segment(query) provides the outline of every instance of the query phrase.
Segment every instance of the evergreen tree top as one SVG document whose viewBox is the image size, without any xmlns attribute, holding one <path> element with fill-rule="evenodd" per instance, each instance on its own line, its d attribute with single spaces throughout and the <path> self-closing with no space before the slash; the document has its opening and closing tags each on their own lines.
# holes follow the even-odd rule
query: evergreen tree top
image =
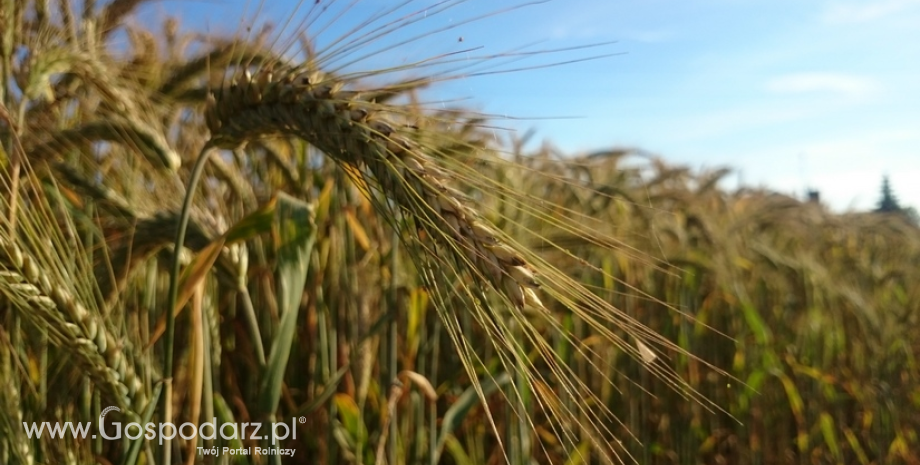
<svg viewBox="0 0 920 465">
<path fill-rule="evenodd" d="M 893 193 L 888 176 L 884 176 L 882 181 L 881 194 L 881 198 L 878 203 L 878 207 L 874 210 L 877 212 L 900 212 L 903 210 L 899 203 L 895 194 Z"/>
</svg>

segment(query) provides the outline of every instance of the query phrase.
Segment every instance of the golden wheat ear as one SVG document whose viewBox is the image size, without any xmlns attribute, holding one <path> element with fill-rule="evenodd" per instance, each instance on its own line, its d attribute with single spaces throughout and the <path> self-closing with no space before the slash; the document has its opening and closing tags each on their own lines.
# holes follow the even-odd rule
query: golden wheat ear
<svg viewBox="0 0 920 465">
<path fill-rule="evenodd" d="M 475 374 L 487 369 L 457 319 L 470 314 L 497 353 L 502 369 L 518 375 L 506 396 L 511 411 L 534 430 L 533 408 L 540 410 L 561 442 L 574 445 L 586 438 L 605 459 L 618 462 L 626 450 L 614 438 L 613 429 L 622 424 L 599 397 L 596 386 L 583 380 L 553 347 L 561 343 L 572 347 L 571 357 L 588 366 L 611 387 L 613 383 L 599 355 L 602 351 L 580 341 L 578 336 L 558 322 L 561 315 L 573 315 L 605 344 L 642 362 L 650 372 L 695 401 L 705 401 L 677 376 L 658 362 L 663 351 L 687 352 L 650 330 L 556 266 L 531 245 L 538 243 L 570 262 L 571 253 L 544 234 L 545 225 L 593 243 L 620 244 L 615 239 L 595 230 L 593 219 L 562 204 L 536 198 L 528 191 L 489 178 L 473 166 L 472 160 L 557 181 L 558 174 L 542 172 L 515 158 L 466 153 L 463 160 L 449 158 L 451 143 L 468 148 L 477 145 L 470 134 L 454 134 L 439 127 L 439 118 L 421 115 L 405 103 L 383 102 L 373 96 L 387 94 L 387 89 L 357 92 L 359 77 L 375 76 L 375 72 L 353 73 L 344 78 L 319 68 L 331 59 L 316 59 L 311 52 L 305 65 L 291 65 L 279 58 L 254 66 L 240 62 L 225 87 L 208 95 L 204 116 L 214 146 L 235 149 L 255 139 L 292 136 L 304 140 L 360 178 L 358 185 L 375 185 L 386 200 L 373 202 L 383 216 L 395 224 L 394 213 L 407 216 L 421 233 L 406 241 L 456 348 L 484 406 L 491 426 L 501 442 L 497 425 Z M 502 231 L 490 218 L 518 230 L 526 230 L 522 238 Z M 419 134 L 403 120 L 419 119 L 414 128 L 429 125 L 435 129 Z M 497 301 L 482 291 L 490 287 L 502 297 Z M 438 76 L 416 81 L 426 83 L 449 77 Z M 506 199 L 517 207 L 494 206 Z M 457 122 L 453 115 L 443 120 Z M 591 194 L 594 188 L 580 188 Z"/>
<path fill-rule="evenodd" d="M 25 195 L 0 199 L 0 209 L 6 212 L 19 211 L 15 228 L 9 216 L 0 217 L 0 293 L 22 319 L 32 325 L 55 346 L 65 353 L 86 376 L 105 393 L 105 398 L 126 412 L 146 403 L 143 384 L 137 372 L 136 360 L 131 357 L 130 344 L 106 318 L 96 299 L 97 291 L 85 256 L 65 239 L 74 226 L 67 217 L 63 218 L 64 225 L 58 224 L 43 188 L 34 184 L 35 176 L 27 163 L 23 165 L 26 182 L 20 188 Z M 0 176 L 0 188 L 9 189 L 10 183 L 5 173 Z M 12 209 L 9 201 L 17 199 L 20 209 Z"/>
<path fill-rule="evenodd" d="M 463 261 L 520 309 L 527 303 L 543 307 L 531 289 L 539 287 L 533 271 L 517 251 L 503 240 L 494 227 L 478 213 L 473 202 L 462 193 L 447 184 L 449 174 L 419 145 L 398 130 L 395 124 L 384 119 L 381 105 L 362 99 L 360 93 L 343 90 L 346 82 L 308 68 L 260 69 L 255 75 L 245 72 L 238 75 L 222 93 L 209 95 L 205 116 L 214 143 L 219 146 L 234 147 L 251 140 L 274 136 L 296 136 L 310 143 L 339 163 L 354 166 L 367 172 L 386 196 L 414 218 L 420 227 L 458 253 Z"/>
<path fill-rule="evenodd" d="M 501 354 L 506 370 L 521 374 L 509 396 L 511 408 L 527 425 L 534 426 L 525 408 L 519 406 L 524 392 L 531 391 L 560 439 L 574 444 L 581 430 L 604 456 L 612 460 L 624 453 L 619 444 L 612 441 L 612 414 L 552 349 L 541 326 L 576 347 L 577 357 L 592 358 L 597 352 L 583 346 L 561 325 L 536 292 L 542 287 L 540 273 L 550 278 L 546 289 L 567 311 L 576 314 L 607 341 L 646 363 L 656 374 L 680 389 L 680 379 L 651 365 L 657 357 L 643 338 L 667 345 L 661 339 L 510 237 L 485 218 L 474 200 L 450 184 L 459 179 L 465 187 L 475 185 L 492 199 L 497 193 L 526 205 L 536 200 L 512 187 L 497 187 L 470 168 L 464 170 L 444 159 L 438 148 L 413 141 L 412 134 L 382 115 L 408 112 L 394 105 L 386 106 L 362 99 L 360 93 L 349 91 L 344 81 L 307 67 L 278 68 L 239 73 L 222 92 L 209 96 L 205 117 L 215 145 L 234 148 L 247 141 L 276 136 L 294 136 L 309 142 L 335 161 L 366 177 L 362 182 L 376 184 L 381 193 L 424 232 L 416 239 L 433 238 L 438 246 L 420 246 L 420 269 L 442 268 L 425 279 L 442 309 L 446 325 L 470 373 L 477 371 L 474 354 L 455 322 L 460 309 L 456 302 L 467 302 L 463 311 L 471 313 Z M 547 213 L 557 208 L 551 203 L 538 212 L 523 210 L 533 218 L 557 225 L 586 219 L 570 213 L 570 218 L 554 219 Z M 489 304 L 490 299 L 479 290 L 481 283 L 497 291 L 508 305 L 508 311 Z M 611 324 L 636 340 L 634 345 L 610 330 Z M 460 264 L 474 280 L 468 284 L 455 264 Z M 393 216 L 384 203 L 375 203 L 385 216 Z M 446 250 L 455 256 L 453 261 L 439 255 L 437 250 Z M 536 354 L 539 364 L 525 355 L 526 346 Z M 465 294 L 467 298 L 451 299 L 452 293 Z M 561 399 L 580 399 L 569 404 Z M 586 231 L 569 225 L 576 233 Z M 489 413 L 493 428 L 498 428 Z"/>
</svg>

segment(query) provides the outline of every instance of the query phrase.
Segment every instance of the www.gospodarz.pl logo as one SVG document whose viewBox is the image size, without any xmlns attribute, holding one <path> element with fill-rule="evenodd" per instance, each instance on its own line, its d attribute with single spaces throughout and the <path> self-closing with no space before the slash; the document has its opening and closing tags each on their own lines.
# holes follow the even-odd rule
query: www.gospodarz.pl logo
<svg viewBox="0 0 920 465">
<path fill-rule="evenodd" d="M 306 417 L 292 418 L 290 423 L 276 422 L 269 424 L 264 430 L 261 422 L 233 423 L 218 424 L 216 418 L 198 425 L 188 422 L 177 426 L 171 422 L 161 423 L 149 422 L 143 425 L 136 422 L 126 423 L 123 428 L 121 422 L 112 422 L 108 430 L 104 421 L 106 415 L 113 411 L 120 412 L 119 407 L 111 406 L 101 411 L 99 418 L 99 432 L 102 438 L 109 440 L 119 440 L 124 438 L 135 440 L 142 436 L 148 440 L 158 439 L 159 444 L 177 437 L 187 440 L 198 438 L 209 440 L 214 440 L 219 436 L 225 440 L 242 439 L 258 440 L 269 439 L 274 443 L 279 440 L 296 439 L 297 423 L 306 423 Z M 46 430 L 51 438 L 63 438 L 69 435 L 75 438 L 97 438 L 97 434 L 91 434 L 92 422 L 77 422 L 53 423 L 49 422 L 33 423 L 22 422 L 29 438 L 41 438 Z"/>
</svg>

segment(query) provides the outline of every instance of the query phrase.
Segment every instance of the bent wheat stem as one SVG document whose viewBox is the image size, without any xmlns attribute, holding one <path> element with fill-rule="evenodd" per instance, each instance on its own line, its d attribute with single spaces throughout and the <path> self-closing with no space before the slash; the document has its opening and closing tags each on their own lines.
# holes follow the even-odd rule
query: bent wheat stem
<svg viewBox="0 0 920 465">
<path fill-rule="evenodd" d="M 164 354 L 164 374 L 165 392 L 163 397 L 165 422 L 172 422 L 173 365 L 175 330 L 175 306 L 178 299 L 178 282 L 181 265 L 181 253 L 189 220 L 191 205 L 195 190 L 212 151 L 214 146 L 209 142 L 202 149 L 192 169 L 179 219 L 174 243 L 172 269 L 169 278 L 169 287 L 166 314 L 166 326 L 164 340 L 165 347 Z M 167 437 L 164 442 L 163 464 L 167 465 L 171 464 L 171 438 Z"/>
</svg>

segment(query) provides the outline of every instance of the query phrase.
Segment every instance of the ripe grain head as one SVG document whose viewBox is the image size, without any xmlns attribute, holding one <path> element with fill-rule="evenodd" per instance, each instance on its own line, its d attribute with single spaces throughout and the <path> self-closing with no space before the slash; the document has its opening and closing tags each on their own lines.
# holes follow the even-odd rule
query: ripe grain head
<svg viewBox="0 0 920 465">
<path fill-rule="evenodd" d="M 545 232 L 556 229 L 597 243 L 622 244 L 584 212 L 533 196 L 512 181 L 516 177 L 558 180 L 558 173 L 540 170 L 513 157 L 497 156 L 480 141 L 484 121 L 481 115 L 470 119 L 473 125 L 452 133 L 442 122 L 457 122 L 456 116 L 439 118 L 436 113 L 413 106 L 418 100 L 383 102 L 373 97 L 390 91 L 386 86 L 365 85 L 368 78 L 391 71 L 338 73 L 322 68 L 339 57 L 311 51 L 306 62 L 298 65 L 281 58 L 253 68 L 243 63 L 221 89 L 210 94 L 203 116 L 215 145 L 233 149 L 262 138 L 295 137 L 305 140 L 361 178 L 360 183 L 377 187 L 375 206 L 396 227 L 439 306 L 439 312 L 469 373 L 480 371 L 478 356 L 461 330 L 460 313 L 469 312 L 489 338 L 507 370 L 519 373 L 520 388 L 511 395 L 512 408 L 533 427 L 531 416 L 517 407 L 525 391 L 532 391 L 559 438 L 571 444 L 578 443 L 579 429 L 610 461 L 624 452 L 612 439 L 613 413 L 600 403 L 595 390 L 582 380 L 562 358 L 549 341 L 557 337 L 576 347 L 575 356 L 591 365 L 594 372 L 605 377 L 596 349 L 587 347 L 557 321 L 558 313 L 573 313 L 604 341 L 644 363 L 653 374 L 696 401 L 705 401 L 675 374 L 654 363 L 661 352 L 687 353 L 613 306 L 535 250 L 534 243 L 565 256 L 568 251 Z M 513 178 L 491 178 L 482 171 L 484 166 L 498 167 Z M 411 81 L 416 86 L 458 76 L 433 73 L 431 77 Z M 503 231 L 496 222 L 523 234 L 518 238 Z M 593 193 L 594 188 L 569 181 L 571 187 Z M 432 61 L 451 64 L 451 57 L 440 57 Z M 423 61 L 413 64 L 422 70 L 427 63 Z M 391 91 L 399 94 L 400 84 Z M 491 295 L 500 296 L 500 305 Z"/>
</svg>

